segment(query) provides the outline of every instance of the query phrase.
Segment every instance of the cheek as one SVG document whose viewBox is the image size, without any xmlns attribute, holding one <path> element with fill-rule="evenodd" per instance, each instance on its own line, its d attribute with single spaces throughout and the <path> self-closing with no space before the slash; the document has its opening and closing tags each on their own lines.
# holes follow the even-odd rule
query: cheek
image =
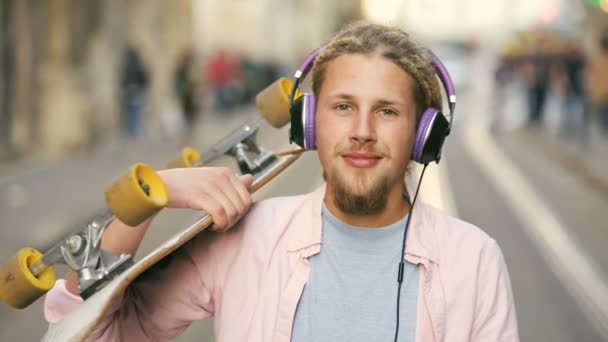
<svg viewBox="0 0 608 342">
<path fill-rule="evenodd" d="M 407 163 L 411 160 L 411 155 L 415 138 L 414 136 L 415 132 L 411 127 L 403 127 L 403 128 L 381 133 L 378 135 L 386 137 L 384 143 L 390 148 L 392 157 L 395 160 L 399 162 L 399 164 L 403 163 Z"/>
<path fill-rule="evenodd" d="M 325 166 L 326 161 L 332 153 L 333 147 L 332 134 L 330 134 L 331 128 L 331 123 L 327 120 L 326 116 L 319 113 L 317 113 L 317 117 L 315 118 L 315 122 L 316 140 L 317 150 L 322 166 L 326 167 Z"/>
<path fill-rule="evenodd" d="M 344 128 L 339 119 L 329 113 L 324 113 L 320 112 L 315 119 L 316 140 L 318 149 L 320 150 L 332 150 L 343 135 Z"/>
<path fill-rule="evenodd" d="M 414 129 L 410 129 L 410 133 L 404 134 L 405 140 L 404 138 L 403 146 L 405 146 L 405 150 L 407 153 L 409 158 L 413 149 L 413 146 L 415 142 L 415 136 L 416 132 Z"/>
</svg>

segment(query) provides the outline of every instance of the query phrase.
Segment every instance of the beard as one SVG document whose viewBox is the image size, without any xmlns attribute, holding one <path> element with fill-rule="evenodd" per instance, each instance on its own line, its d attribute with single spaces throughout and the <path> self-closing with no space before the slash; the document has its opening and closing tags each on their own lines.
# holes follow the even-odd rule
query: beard
<svg viewBox="0 0 608 342">
<path fill-rule="evenodd" d="M 360 184 L 351 185 L 338 175 L 338 172 L 332 172 L 331 178 L 329 182 L 332 186 L 334 204 L 344 213 L 352 215 L 371 215 L 380 213 L 386 207 L 389 190 L 389 178 L 387 174 L 383 174 L 371 180 L 363 175 L 354 180 Z M 359 187 L 362 191 L 357 192 L 353 187 Z M 324 177 L 326 180 L 326 175 L 324 172 Z"/>
</svg>

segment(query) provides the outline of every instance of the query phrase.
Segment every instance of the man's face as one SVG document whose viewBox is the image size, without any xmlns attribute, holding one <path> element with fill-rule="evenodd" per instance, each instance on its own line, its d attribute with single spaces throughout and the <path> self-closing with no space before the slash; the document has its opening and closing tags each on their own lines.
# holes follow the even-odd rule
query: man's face
<svg viewBox="0 0 608 342">
<path fill-rule="evenodd" d="M 347 54 L 338 57 L 328 64 L 323 85 L 318 93 L 316 126 L 318 151 L 328 188 L 331 192 L 338 207 L 346 213 L 363 215 L 377 213 L 385 207 L 388 192 L 396 186 L 401 186 L 407 165 L 410 160 L 415 128 L 415 105 L 413 95 L 413 79 L 401 68 L 386 58 L 377 55 Z"/>
</svg>

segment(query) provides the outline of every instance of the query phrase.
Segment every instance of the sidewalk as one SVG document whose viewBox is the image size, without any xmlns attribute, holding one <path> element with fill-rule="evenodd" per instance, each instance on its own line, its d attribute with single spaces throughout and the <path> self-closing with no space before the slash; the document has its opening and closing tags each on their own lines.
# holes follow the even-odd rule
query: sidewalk
<svg viewBox="0 0 608 342">
<path fill-rule="evenodd" d="M 608 197 L 608 140 L 600 136 L 599 132 L 593 132 L 588 144 L 583 145 L 573 140 L 568 140 L 554 135 L 542 129 L 524 128 L 515 131 L 511 134 L 514 138 L 520 140 L 532 149 L 536 150 L 539 155 L 557 164 L 576 176 L 584 183 L 595 191 L 607 197 Z"/>
</svg>

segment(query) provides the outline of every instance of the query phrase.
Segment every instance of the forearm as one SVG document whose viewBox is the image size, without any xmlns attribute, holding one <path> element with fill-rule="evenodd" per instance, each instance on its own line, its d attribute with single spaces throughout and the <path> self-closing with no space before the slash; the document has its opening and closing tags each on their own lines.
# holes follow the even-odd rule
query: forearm
<svg viewBox="0 0 608 342">
<path fill-rule="evenodd" d="M 236 176 L 232 170 L 228 168 L 203 167 L 205 168 L 182 168 L 158 171 L 158 173 L 166 187 L 169 199 L 168 208 L 188 208 L 198 210 L 204 210 L 211 214 L 214 223 L 211 229 L 222 231 L 232 226 L 247 210 L 251 204 L 251 196 L 247 188 L 253 183 L 253 177 L 249 175 Z M 111 223 L 103 234 L 101 246 L 106 251 L 116 255 L 124 253 L 134 256 L 152 220 L 150 218 L 136 227 L 131 227 L 117 220 Z M 67 278 L 66 288 L 70 293 L 78 294 L 78 288 L 77 275 L 73 271 Z"/>
<path fill-rule="evenodd" d="M 117 255 L 125 253 L 134 256 L 141 243 L 144 236 L 153 219 L 153 216 L 134 228 L 116 219 L 108 225 L 102 237 L 101 248 L 110 253 Z M 74 294 L 78 295 L 78 276 L 76 272 L 70 271 L 67 277 L 66 286 L 67 290 Z"/>
</svg>

